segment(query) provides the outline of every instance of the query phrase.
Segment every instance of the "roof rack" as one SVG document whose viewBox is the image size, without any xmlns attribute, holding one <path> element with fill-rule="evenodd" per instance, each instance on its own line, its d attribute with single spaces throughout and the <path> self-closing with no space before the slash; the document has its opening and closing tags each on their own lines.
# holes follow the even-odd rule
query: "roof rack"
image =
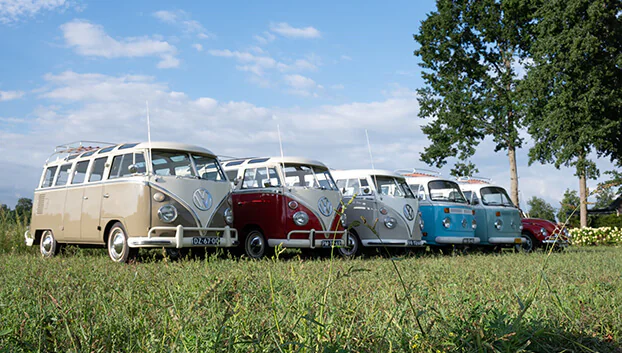
<svg viewBox="0 0 622 353">
<path fill-rule="evenodd" d="M 48 158 L 46 161 L 46 164 L 52 157 L 57 156 L 57 160 L 71 155 L 78 154 L 88 151 L 97 150 L 103 147 L 108 147 L 118 145 L 116 143 L 112 143 L 97 141 L 76 141 L 56 146 L 53 153 Z"/>
<path fill-rule="evenodd" d="M 427 169 L 417 168 L 413 168 L 411 169 L 401 169 L 395 170 L 395 173 L 397 173 L 404 176 L 417 177 L 439 177 L 441 176 L 441 172 L 439 171 Z"/>
<path fill-rule="evenodd" d="M 460 182 L 471 184 L 492 184 L 492 179 L 478 176 L 469 176 L 465 177 L 458 177 L 456 180 Z"/>
</svg>

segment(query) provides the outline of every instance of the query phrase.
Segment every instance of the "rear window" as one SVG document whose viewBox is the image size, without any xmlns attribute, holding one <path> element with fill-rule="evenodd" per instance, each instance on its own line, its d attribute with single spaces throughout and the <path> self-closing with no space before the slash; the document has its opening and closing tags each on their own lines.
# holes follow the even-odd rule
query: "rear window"
<svg viewBox="0 0 622 353">
<path fill-rule="evenodd" d="M 48 187 L 52 186 L 52 183 L 55 175 L 58 168 L 58 166 L 52 166 L 54 167 L 49 167 L 46 169 L 44 178 L 41 187 Z"/>
</svg>

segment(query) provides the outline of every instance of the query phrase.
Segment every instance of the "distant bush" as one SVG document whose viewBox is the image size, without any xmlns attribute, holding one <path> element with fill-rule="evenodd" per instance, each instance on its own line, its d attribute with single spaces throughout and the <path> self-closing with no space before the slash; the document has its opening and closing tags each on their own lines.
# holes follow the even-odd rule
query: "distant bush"
<svg viewBox="0 0 622 353">
<path fill-rule="evenodd" d="M 607 215 L 589 216 L 589 226 L 593 228 L 606 227 L 615 227 L 622 228 L 622 216 L 618 216 L 614 214 Z"/>
<path fill-rule="evenodd" d="M 579 246 L 608 245 L 622 245 L 622 228 L 616 227 L 607 227 L 591 228 L 587 227 L 578 229 L 580 228 L 571 229 L 570 233 L 572 237 L 572 244 Z"/>
</svg>

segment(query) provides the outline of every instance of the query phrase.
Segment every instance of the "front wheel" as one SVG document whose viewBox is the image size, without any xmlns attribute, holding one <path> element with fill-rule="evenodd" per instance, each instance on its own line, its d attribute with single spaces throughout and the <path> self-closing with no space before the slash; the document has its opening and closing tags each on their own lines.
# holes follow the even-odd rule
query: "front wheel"
<svg viewBox="0 0 622 353">
<path fill-rule="evenodd" d="M 349 231 L 347 237 L 347 242 L 346 246 L 338 247 L 339 254 L 343 257 L 354 257 L 358 255 L 360 251 L 361 245 L 360 241 L 355 233 Z"/>
<path fill-rule="evenodd" d="M 127 234 L 123 226 L 120 222 L 116 222 L 109 231 L 109 235 L 107 245 L 109 257 L 115 262 L 126 263 L 130 257 L 134 255 L 135 251 L 129 247 Z"/>
<path fill-rule="evenodd" d="M 50 258 L 54 256 L 57 252 L 58 244 L 51 230 L 45 230 L 41 237 L 40 244 L 40 249 L 41 255 L 45 258 Z"/>
<path fill-rule="evenodd" d="M 526 241 L 523 243 L 515 245 L 515 249 L 518 251 L 522 252 L 529 253 L 535 250 L 535 240 L 532 235 L 524 233 L 522 237 Z"/>
<path fill-rule="evenodd" d="M 257 230 L 253 230 L 249 232 L 245 238 L 244 248 L 246 255 L 252 259 L 260 259 L 265 256 L 268 251 L 268 247 L 269 247 L 265 238 L 261 231 Z"/>
</svg>

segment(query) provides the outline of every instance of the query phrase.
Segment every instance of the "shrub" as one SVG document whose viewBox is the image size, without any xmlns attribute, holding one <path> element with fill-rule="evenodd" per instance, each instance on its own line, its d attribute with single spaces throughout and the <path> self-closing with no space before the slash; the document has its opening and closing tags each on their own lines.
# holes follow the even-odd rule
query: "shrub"
<svg viewBox="0 0 622 353">
<path fill-rule="evenodd" d="M 591 228 L 587 227 L 578 229 L 580 228 L 571 229 L 570 233 L 572 237 L 572 244 L 579 246 L 608 245 L 622 245 L 622 228 L 614 227 L 607 227 Z"/>
</svg>

